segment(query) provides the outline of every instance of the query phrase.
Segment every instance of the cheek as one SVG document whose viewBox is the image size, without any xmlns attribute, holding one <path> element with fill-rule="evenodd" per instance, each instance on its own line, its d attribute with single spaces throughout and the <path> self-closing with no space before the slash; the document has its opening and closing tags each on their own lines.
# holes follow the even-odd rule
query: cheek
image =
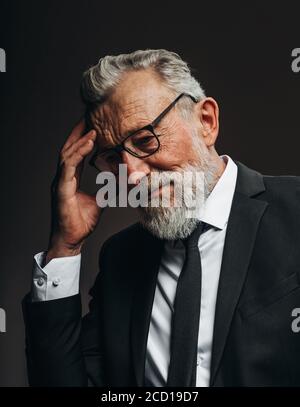
<svg viewBox="0 0 300 407">
<path fill-rule="evenodd" d="M 195 153 L 190 134 L 185 131 L 182 131 L 179 136 L 173 138 L 169 136 L 161 139 L 161 143 L 160 150 L 151 158 L 151 163 L 149 162 L 153 167 L 158 168 L 164 170 L 176 170 L 177 168 L 181 168 L 191 161 L 195 159 Z"/>
</svg>

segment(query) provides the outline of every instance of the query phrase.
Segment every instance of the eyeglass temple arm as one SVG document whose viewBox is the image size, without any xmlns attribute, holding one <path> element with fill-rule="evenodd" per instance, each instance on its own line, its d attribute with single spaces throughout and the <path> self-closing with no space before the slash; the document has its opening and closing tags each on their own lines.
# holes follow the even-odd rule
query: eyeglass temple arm
<svg viewBox="0 0 300 407">
<path fill-rule="evenodd" d="M 153 126 L 154 126 L 160 121 L 162 117 L 168 113 L 174 106 L 177 102 L 182 96 L 186 96 L 190 97 L 196 104 L 198 102 L 196 98 L 193 96 L 189 94 L 185 93 L 181 93 L 164 111 L 150 124 Z"/>
</svg>

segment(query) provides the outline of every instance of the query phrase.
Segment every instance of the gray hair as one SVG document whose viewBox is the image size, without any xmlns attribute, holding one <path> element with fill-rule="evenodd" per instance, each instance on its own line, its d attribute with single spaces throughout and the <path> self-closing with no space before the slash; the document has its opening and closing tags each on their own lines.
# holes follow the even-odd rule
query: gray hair
<svg viewBox="0 0 300 407">
<path fill-rule="evenodd" d="M 100 59 L 97 64 L 91 67 L 83 74 L 83 78 L 81 86 L 81 94 L 83 102 L 86 104 L 88 110 L 92 110 L 106 100 L 121 80 L 124 73 L 133 70 L 147 69 L 152 68 L 159 76 L 167 87 L 175 94 L 185 93 L 189 94 L 198 101 L 206 97 L 204 91 L 197 80 L 193 77 L 187 63 L 176 53 L 163 49 L 152 50 L 151 48 L 146 50 L 140 50 L 127 54 L 122 54 L 115 56 L 108 55 Z M 179 103 L 184 110 L 190 111 L 193 104 L 191 98 L 183 98 Z"/>
</svg>

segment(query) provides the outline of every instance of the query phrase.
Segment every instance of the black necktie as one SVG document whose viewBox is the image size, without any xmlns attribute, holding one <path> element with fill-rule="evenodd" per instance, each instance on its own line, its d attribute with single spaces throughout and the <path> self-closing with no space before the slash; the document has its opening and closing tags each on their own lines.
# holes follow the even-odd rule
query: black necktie
<svg viewBox="0 0 300 407">
<path fill-rule="evenodd" d="M 205 223 L 200 222 L 190 236 L 182 240 L 186 249 L 186 254 L 184 264 L 178 280 L 175 298 L 171 332 L 171 352 L 167 386 L 196 386 L 196 371 L 198 336 L 200 312 L 201 290 L 201 261 L 198 246 L 198 241 L 203 229 Z"/>
</svg>

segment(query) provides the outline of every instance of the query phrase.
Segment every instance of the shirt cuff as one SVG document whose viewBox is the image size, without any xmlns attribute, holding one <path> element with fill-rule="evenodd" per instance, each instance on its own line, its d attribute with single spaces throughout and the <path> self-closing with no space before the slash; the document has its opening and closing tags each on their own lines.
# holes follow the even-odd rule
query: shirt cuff
<svg viewBox="0 0 300 407">
<path fill-rule="evenodd" d="M 81 259 L 81 254 L 74 256 L 70 256 L 57 258 L 53 258 L 46 266 L 42 268 L 41 265 L 46 252 L 40 252 L 34 256 L 33 269 L 33 276 L 31 294 L 32 301 L 45 301 L 63 298 L 75 295 L 79 293 L 79 282 Z"/>
</svg>

